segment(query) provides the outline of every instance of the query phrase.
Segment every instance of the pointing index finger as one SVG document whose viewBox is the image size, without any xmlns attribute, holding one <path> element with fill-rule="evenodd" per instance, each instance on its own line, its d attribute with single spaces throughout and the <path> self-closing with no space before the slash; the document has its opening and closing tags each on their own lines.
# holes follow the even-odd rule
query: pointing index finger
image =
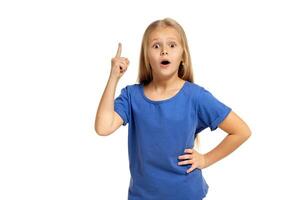
<svg viewBox="0 0 300 200">
<path fill-rule="evenodd" d="M 122 48 L 122 44 L 120 43 L 118 43 L 118 49 L 116 55 L 116 57 L 120 57 L 121 55 Z"/>
</svg>

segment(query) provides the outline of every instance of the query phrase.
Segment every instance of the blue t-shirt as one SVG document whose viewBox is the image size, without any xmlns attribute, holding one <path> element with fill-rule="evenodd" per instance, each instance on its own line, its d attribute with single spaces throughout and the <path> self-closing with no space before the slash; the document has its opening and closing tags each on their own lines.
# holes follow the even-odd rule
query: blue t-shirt
<svg viewBox="0 0 300 200">
<path fill-rule="evenodd" d="M 124 121 L 123 126 L 128 123 L 128 144 L 129 166 L 131 175 L 128 193 L 128 200 L 199 200 L 205 197 L 208 191 L 208 185 L 202 175 L 202 170 L 197 168 L 189 173 L 185 172 L 191 167 L 191 164 L 185 165 L 178 165 L 179 160 L 178 156 L 185 154 L 184 149 L 194 147 L 194 141 L 197 134 L 208 127 L 213 131 L 218 128 L 218 126 L 230 112 L 231 108 L 222 103 L 203 87 L 185 80 L 185 82 L 181 89 L 172 97 L 165 100 L 154 101 L 145 96 L 143 84 L 138 84 L 128 85 L 121 89 L 121 94 L 114 100 L 114 109 Z"/>
</svg>

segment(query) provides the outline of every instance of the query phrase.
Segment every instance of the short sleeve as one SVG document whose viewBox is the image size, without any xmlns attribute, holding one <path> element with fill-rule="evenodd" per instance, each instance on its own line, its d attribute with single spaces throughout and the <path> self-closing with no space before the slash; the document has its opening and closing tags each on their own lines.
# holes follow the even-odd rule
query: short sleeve
<svg viewBox="0 0 300 200">
<path fill-rule="evenodd" d="M 208 127 L 210 127 L 211 131 L 213 131 L 217 129 L 219 124 L 223 121 L 230 112 L 232 109 L 219 100 L 210 93 L 210 92 L 203 88 L 203 89 L 198 93 L 196 102 L 197 108 L 197 126 L 196 133 L 197 133 Z"/>
<path fill-rule="evenodd" d="M 128 86 L 127 86 L 123 88 L 122 87 L 121 92 L 117 98 L 115 98 L 114 103 L 114 111 L 118 113 L 123 120 L 123 124 L 122 125 L 124 126 L 128 123 L 129 119 L 129 95 Z"/>
</svg>

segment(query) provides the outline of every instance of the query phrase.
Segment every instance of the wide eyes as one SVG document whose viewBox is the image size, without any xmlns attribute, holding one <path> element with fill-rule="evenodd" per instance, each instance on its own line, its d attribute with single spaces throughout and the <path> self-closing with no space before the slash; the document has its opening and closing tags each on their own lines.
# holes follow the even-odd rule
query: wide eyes
<svg viewBox="0 0 300 200">
<path fill-rule="evenodd" d="M 152 47 L 156 49 L 160 47 L 160 43 L 155 43 Z M 169 43 L 168 45 L 172 48 L 176 47 L 176 43 L 172 42 L 174 43 Z"/>
<path fill-rule="evenodd" d="M 156 49 L 159 48 L 159 44 L 154 44 L 153 47 L 154 48 Z"/>
</svg>

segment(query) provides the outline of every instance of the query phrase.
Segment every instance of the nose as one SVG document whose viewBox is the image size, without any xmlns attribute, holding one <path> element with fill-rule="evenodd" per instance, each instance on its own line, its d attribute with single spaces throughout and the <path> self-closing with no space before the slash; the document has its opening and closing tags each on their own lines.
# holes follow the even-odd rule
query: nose
<svg viewBox="0 0 300 200">
<path fill-rule="evenodd" d="M 167 55 L 168 54 L 166 50 L 162 50 L 161 55 Z"/>
</svg>

